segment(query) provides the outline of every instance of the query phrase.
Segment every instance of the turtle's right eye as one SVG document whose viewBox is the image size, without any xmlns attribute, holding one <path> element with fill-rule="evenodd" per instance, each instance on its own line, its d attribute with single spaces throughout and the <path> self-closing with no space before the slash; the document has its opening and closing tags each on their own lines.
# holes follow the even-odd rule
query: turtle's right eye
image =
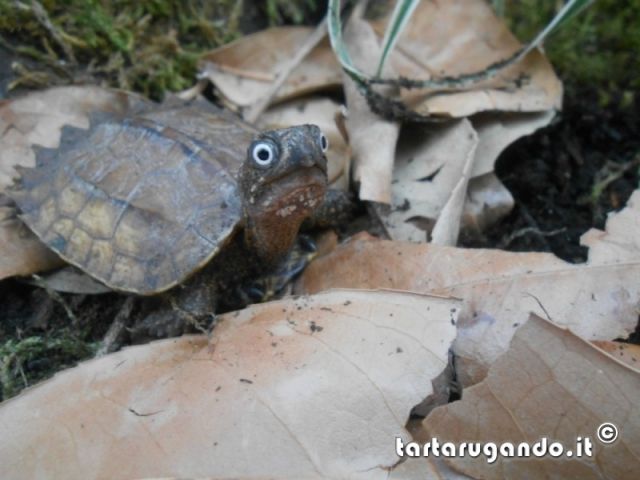
<svg viewBox="0 0 640 480">
<path fill-rule="evenodd" d="M 256 164 L 262 167 L 266 167 L 271 165 L 274 161 L 276 156 L 274 148 L 270 143 L 266 142 L 257 142 L 252 149 L 252 158 Z"/>
</svg>

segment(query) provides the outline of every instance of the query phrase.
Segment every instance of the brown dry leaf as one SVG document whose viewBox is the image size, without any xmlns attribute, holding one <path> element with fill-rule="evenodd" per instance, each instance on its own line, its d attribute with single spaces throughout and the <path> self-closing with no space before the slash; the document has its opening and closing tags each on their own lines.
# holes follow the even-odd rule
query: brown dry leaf
<svg viewBox="0 0 640 480">
<path fill-rule="evenodd" d="M 432 391 L 430 382 L 444 369 L 460 302 L 456 300 L 401 292 L 345 290 L 261 304 L 222 317 L 210 343 L 205 336 L 188 336 L 135 347 L 85 363 L 0 405 L 0 478 L 35 478 L 41 471 L 53 478 L 139 478 L 156 476 L 232 478 L 245 477 L 386 479 L 397 460 L 394 437 L 410 438 L 404 426 L 412 407 Z M 424 467 L 414 474 L 395 478 L 437 478 L 432 465 L 423 461 Z"/>
<path fill-rule="evenodd" d="M 424 231 L 423 224 L 434 224 L 461 178 L 466 165 L 473 162 L 473 154 L 478 143 L 478 138 L 469 120 L 463 119 L 449 124 L 426 127 L 422 126 L 412 126 L 404 129 L 398 143 L 392 184 L 393 202 L 388 214 L 381 212 L 381 220 L 391 238 L 415 242 L 426 242 L 428 232 Z M 431 221 L 424 223 L 423 218 Z"/>
<path fill-rule="evenodd" d="M 416 242 L 425 241 L 433 226 L 432 242 L 443 245 L 455 245 L 460 224 L 474 232 L 482 231 L 509 213 L 513 205 L 513 200 L 510 194 L 493 173 L 494 164 L 501 152 L 514 141 L 549 123 L 554 115 L 553 111 L 531 114 L 510 114 L 488 113 L 444 125 L 417 126 L 405 127 L 399 139 L 392 184 L 393 200 L 390 210 L 378 212 L 391 239 Z"/>
<path fill-rule="evenodd" d="M 480 234 L 509 214 L 513 208 L 514 204 L 514 199 L 509 191 L 493 172 L 472 178 L 469 182 L 467 193 L 467 200 L 464 206 L 462 224 L 469 235 L 476 235 Z"/>
<path fill-rule="evenodd" d="M 431 235 L 431 242 L 436 245 L 448 245 L 453 246 L 457 243 L 462 215 L 467 198 L 467 189 L 474 164 L 475 155 L 478 142 L 478 137 L 474 131 L 470 141 L 472 146 L 464 159 L 458 181 L 453 187 L 447 200 L 438 216 Z"/>
<path fill-rule="evenodd" d="M 611 355 L 617 360 L 627 365 L 640 373 L 640 345 L 611 341 L 593 341 L 592 344 Z"/>
<path fill-rule="evenodd" d="M 473 164 L 473 170 L 467 191 L 464 212 L 461 222 L 469 234 L 475 235 L 481 234 L 511 212 L 514 202 L 511 194 L 493 172 L 496 161 L 505 148 L 518 139 L 529 134 L 549 124 L 555 116 L 555 110 L 549 110 L 544 112 L 530 113 L 508 113 L 494 112 L 478 114 L 470 119 L 478 135 L 479 143 L 477 147 Z"/>
<path fill-rule="evenodd" d="M 435 77 L 454 76 L 481 71 L 495 62 L 508 58 L 522 46 L 494 13 L 489 3 L 483 0 L 452 0 L 444 2 L 419 2 L 393 53 L 390 57 L 390 62 L 399 76 L 415 79 L 430 79 Z M 496 77 L 458 92 L 428 89 L 402 91 L 402 99 L 411 108 L 423 115 L 434 114 L 462 117 L 483 111 L 502 111 L 535 112 L 561 108 L 562 86 L 548 61 L 540 51 L 533 51 L 521 62 L 505 69 Z M 383 36 L 389 16 L 371 22 L 379 36 Z"/>
<path fill-rule="evenodd" d="M 502 457 L 490 465 L 483 456 L 446 459 L 452 467 L 472 477 L 487 479 L 562 478 L 633 480 L 637 478 L 640 467 L 640 404 L 636 401 L 640 394 L 640 373 L 613 359 L 582 339 L 532 314 L 528 322 L 517 331 L 507 352 L 493 364 L 483 382 L 465 390 L 462 400 L 436 408 L 422 423 L 428 438 L 437 438 L 440 443 L 461 441 L 532 443 L 546 436 L 549 442 L 558 441 L 575 454 L 571 457 L 515 458 Z M 608 421 L 618 427 L 619 438 L 610 445 L 600 443 L 596 435 L 599 425 Z M 593 457 L 576 457 L 577 437 L 588 438 L 593 445 Z"/>
<path fill-rule="evenodd" d="M 489 365 L 506 349 L 514 333 L 531 311 L 550 319 L 588 340 L 609 340 L 627 336 L 636 328 L 640 298 L 640 250 L 629 241 L 640 236 L 640 223 L 637 202 L 640 192 L 636 192 L 625 210 L 611 217 L 607 223 L 607 233 L 599 234 L 600 242 L 592 238 L 590 246 L 600 252 L 597 258 L 583 265 L 569 264 L 550 254 L 538 253 L 515 253 L 496 250 L 464 249 L 377 240 L 365 235 L 357 236 L 311 264 L 298 282 L 295 290 L 300 293 L 312 293 L 331 288 L 390 288 L 450 296 L 464 299 L 454 350 L 458 358 L 458 375 L 463 385 L 472 385 L 483 378 Z M 610 232 L 609 225 L 616 226 Z"/>
<path fill-rule="evenodd" d="M 344 190 L 348 189 L 348 177 L 349 171 L 350 149 L 336 125 L 335 118 L 340 109 L 340 105 L 327 98 L 313 97 L 289 101 L 272 107 L 261 116 L 257 124 L 262 129 L 284 128 L 307 123 L 318 125 L 326 136 L 329 142 L 329 148 L 327 152 L 328 168 L 328 175 L 332 188 L 339 188 Z"/>
<path fill-rule="evenodd" d="M 590 263 L 621 263 L 629 261 L 637 261 L 640 256 L 640 190 L 636 190 L 631 196 L 625 208 L 619 212 L 609 214 L 606 224 L 606 231 L 591 229 L 582 236 L 581 241 L 582 245 L 589 247 L 589 255 L 588 259 Z"/>
<path fill-rule="evenodd" d="M 255 103 L 266 95 L 280 70 L 295 54 L 298 47 L 305 42 L 314 29 L 307 27 L 276 27 L 246 36 L 213 51 L 202 58 L 200 65 L 200 75 L 210 79 L 215 85 L 227 102 L 236 107 L 246 107 Z M 316 91 L 341 87 L 341 72 L 328 40 L 325 39 L 295 68 L 275 97 L 276 101 L 288 99 Z"/>
<path fill-rule="evenodd" d="M 26 226 L 22 221 L 16 218 L 14 208 L 9 206 L 0 206 L 0 280 L 14 276 L 25 276 L 37 272 L 49 270 L 63 265 L 64 261 L 44 245 Z"/>
<path fill-rule="evenodd" d="M 347 74 L 343 74 L 345 94 L 348 110 L 346 125 L 353 154 L 354 169 L 353 176 L 354 180 L 359 183 L 359 199 L 387 204 L 392 202 L 391 184 L 396 146 L 400 128 L 398 123 L 385 120 L 371 111 L 366 100 Z M 345 31 L 345 39 L 349 52 L 357 67 L 364 71 L 373 71 L 376 67 L 381 50 L 375 34 L 368 22 L 353 17 L 349 22 Z"/>
</svg>

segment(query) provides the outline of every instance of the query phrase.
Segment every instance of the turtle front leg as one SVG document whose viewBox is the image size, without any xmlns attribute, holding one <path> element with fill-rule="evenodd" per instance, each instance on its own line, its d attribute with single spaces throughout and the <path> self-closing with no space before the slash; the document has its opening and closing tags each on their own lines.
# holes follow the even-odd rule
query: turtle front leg
<svg viewBox="0 0 640 480">
<path fill-rule="evenodd" d="M 144 343 L 155 339 L 175 337 L 187 333 L 209 333 L 215 323 L 218 300 L 218 294 L 217 287 L 214 282 L 208 282 L 199 279 L 186 283 L 156 297 L 151 297 L 140 299 L 143 303 L 139 317 L 129 329 L 130 336 L 133 343 Z"/>
<path fill-rule="evenodd" d="M 313 239 L 308 235 L 300 234 L 286 257 L 279 262 L 276 267 L 261 274 L 253 276 L 248 282 L 242 283 L 235 288 L 233 296 L 223 296 L 227 298 L 235 298 L 237 303 L 231 306 L 232 309 L 243 308 L 250 304 L 263 302 L 278 298 L 286 292 L 286 288 L 295 277 L 299 275 L 316 256 L 317 247 Z"/>
<path fill-rule="evenodd" d="M 328 228 L 341 226 L 345 224 L 354 217 L 358 209 L 358 205 L 352 193 L 334 189 L 327 189 L 323 202 L 316 208 L 308 219 L 302 225 L 302 230 L 309 230 L 319 228 Z"/>
</svg>

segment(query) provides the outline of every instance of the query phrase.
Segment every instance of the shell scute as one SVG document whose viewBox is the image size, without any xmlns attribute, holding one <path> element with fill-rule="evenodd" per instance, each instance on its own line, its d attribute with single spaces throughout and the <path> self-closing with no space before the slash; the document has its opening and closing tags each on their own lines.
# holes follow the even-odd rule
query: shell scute
<svg viewBox="0 0 640 480">
<path fill-rule="evenodd" d="M 113 249 L 109 241 L 104 240 L 94 239 L 87 262 L 83 267 L 88 271 L 96 271 L 104 267 L 102 265 L 112 265 L 113 259 Z"/>
<path fill-rule="evenodd" d="M 89 195 L 84 202 L 79 198 L 79 202 L 82 207 L 75 217 L 77 225 L 94 238 L 107 239 L 112 237 L 116 226 L 118 217 L 121 215 L 126 206 L 118 202 L 110 202 L 102 192 L 93 192 L 93 196 Z"/>
<path fill-rule="evenodd" d="M 52 232 L 61 236 L 65 238 L 70 238 L 75 227 L 74 223 L 71 219 L 67 218 L 60 218 L 59 220 L 55 221 L 51 228 Z"/>
<path fill-rule="evenodd" d="M 67 250 L 72 250 L 80 265 L 86 265 L 93 241 L 92 237 L 87 232 L 76 226 L 69 237 L 64 238 L 69 238 L 67 246 Z"/>
<path fill-rule="evenodd" d="M 72 184 L 68 188 L 64 188 L 59 194 L 58 201 L 58 207 L 61 215 L 70 218 L 76 217 L 85 207 L 88 201 L 87 195 L 83 192 L 76 185 Z"/>
</svg>

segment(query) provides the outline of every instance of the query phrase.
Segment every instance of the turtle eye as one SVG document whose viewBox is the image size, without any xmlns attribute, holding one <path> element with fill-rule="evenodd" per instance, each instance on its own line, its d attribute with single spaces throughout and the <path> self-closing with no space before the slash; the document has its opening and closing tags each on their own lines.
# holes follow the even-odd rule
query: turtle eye
<svg viewBox="0 0 640 480">
<path fill-rule="evenodd" d="M 322 133 L 320 135 L 320 143 L 322 151 L 325 152 L 328 150 L 329 145 L 327 137 Z"/>
<path fill-rule="evenodd" d="M 253 146 L 252 153 L 252 157 L 256 164 L 260 166 L 265 167 L 270 165 L 274 162 L 275 158 L 275 152 L 273 146 L 266 142 L 258 142 Z"/>
</svg>

